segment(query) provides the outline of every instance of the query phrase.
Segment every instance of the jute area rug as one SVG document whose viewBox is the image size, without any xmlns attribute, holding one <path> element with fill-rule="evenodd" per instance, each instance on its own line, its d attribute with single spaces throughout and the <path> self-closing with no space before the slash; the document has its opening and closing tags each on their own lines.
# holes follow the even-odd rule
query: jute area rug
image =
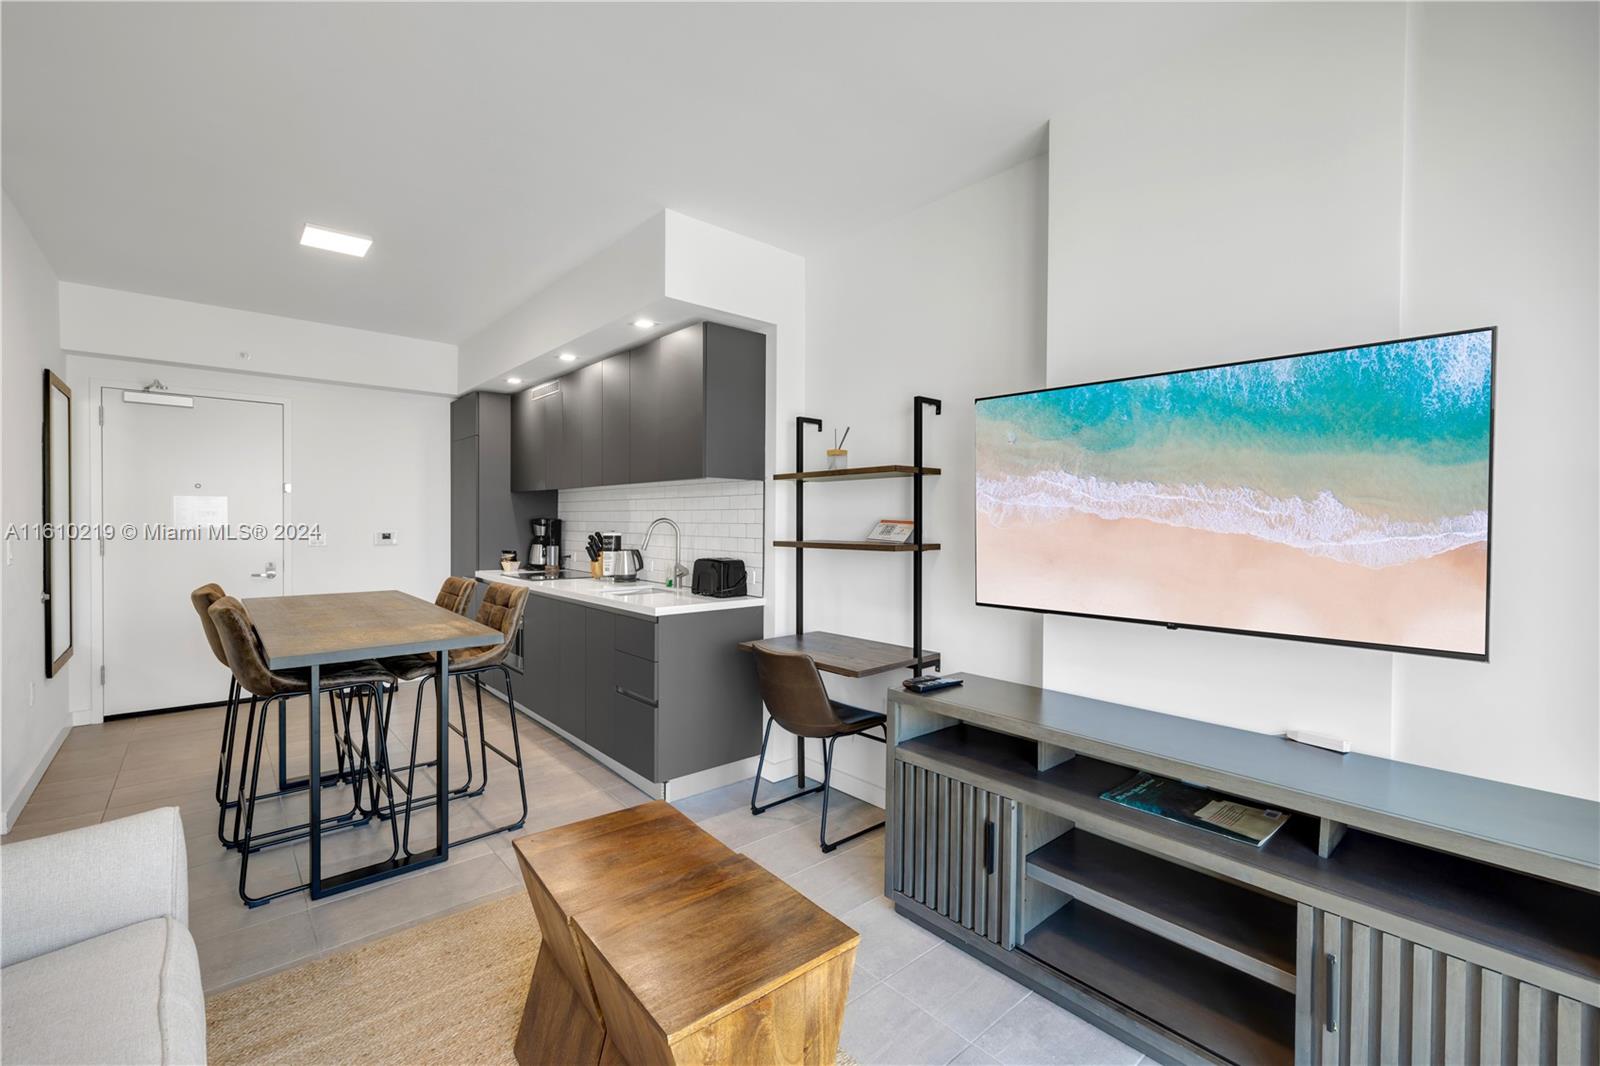
<svg viewBox="0 0 1600 1066">
<path fill-rule="evenodd" d="M 313 1066 L 443 1064 L 516 1066 L 512 1048 L 541 936 L 527 896 L 519 893 L 403 930 L 368 944 L 307 963 L 220 993 L 207 1001 L 208 1055 L 213 1066 L 280 1063 Z M 840 1052 L 839 1066 L 854 1066 L 854 1060 Z"/>
</svg>

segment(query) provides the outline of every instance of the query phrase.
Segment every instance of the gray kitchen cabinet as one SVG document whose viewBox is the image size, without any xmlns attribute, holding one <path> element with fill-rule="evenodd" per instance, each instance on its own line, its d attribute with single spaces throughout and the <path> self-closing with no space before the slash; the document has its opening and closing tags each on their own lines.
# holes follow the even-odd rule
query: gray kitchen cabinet
<svg viewBox="0 0 1600 1066">
<path fill-rule="evenodd" d="M 510 471 L 512 488 L 521 491 L 542 491 L 563 488 L 565 446 L 562 389 L 542 386 L 537 390 L 530 390 L 516 395 L 512 409 L 509 449 L 511 458 Z"/>
<path fill-rule="evenodd" d="M 557 501 L 554 493 L 513 491 L 511 425 L 514 404 L 522 399 L 498 393 L 477 392 L 460 397 L 451 403 L 451 464 L 450 559 L 451 573 L 470 576 L 476 570 L 497 567 L 501 550 L 526 551 L 529 518 L 556 516 Z"/>
<path fill-rule="evenodd" d="M 523 644 L 525 680 L 516 681 L 519 702 L 578 742 L 649 781 L 664 782 L 755 755 L 760 743 L 761 703 L 752 660 L 737 644 L 761 637 L 761 607 L 733 608 L 658 619 L 531 593 L 525 613 Z"/>
<path fill-rule="evenodd" d="M 657 390 L 650 400 L 657 405 L 657 461 L 656 480 L 687 480 L 705 476 L 705 422 L 707 414 L 704 396 L 706 324 L 699 324 L 665 335 L 645 347 L 656 361 Z"/>
<path fill-rule="evenodd" d="M 555 672 L 557 693 L 554 723 L 577 739 L 585 739 L 587 735 L 586 705 L 588 690 L 587 661 L 587 608 L 580 604 L 564 601 L 556 601 L 556 616 L 558 659 Z"/>
<path fill-rule="evenodd" d="M 606 485 L 628 484 L 633 480 L 630 476 L 630 374 L 631 353 L 622 353 L 601 361 L 601 452 L 600 479 L 593 484 Z"/>
<path fill-rule="evenodd" d="M 659 339 L 626 354 L 627 362 L 629 378 L 629 462 L 628 475 L 629 483 L 646 483 L 664 480 L 661 474 L 660 435 L 661 406 L 659 402 L 661 370 L 660 343 Z"/>
<path fill-rule="evenodd" d="M 551 487 L 558 489 L 602 485 L 602 363 L 593 363 L 574 372 L 561 379 L 561 403 L 563 428 L 561 462 Z"/>
</svg>

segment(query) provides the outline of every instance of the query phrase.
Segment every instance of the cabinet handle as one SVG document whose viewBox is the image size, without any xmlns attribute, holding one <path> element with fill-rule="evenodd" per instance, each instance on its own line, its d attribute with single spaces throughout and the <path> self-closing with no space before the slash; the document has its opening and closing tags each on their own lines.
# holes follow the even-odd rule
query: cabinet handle
<svg viewBox="0 0 1600 1066">
<path fill-rule="evenodd" d="M 652 708 L 658 708 L 658 700 L 650 699 L 639 694 L 631 691 L 619 685 L 615 687 L 615 692 L 619 695 Z"/>
<path fill-rule="evenodd" d="M 1337 1033 L 1339 1025 L 1340 992 L 1338 977 L 1338 960 L 1334 954 L 1328 952 L 1325 956 L 1326 968 L 1326 1030 L 1330 1033 Z"/>
<path fill-rule="evenodd" d="M 984 867 L 986 874 L 991 875 L 995 873 L 996 860 L 995 851 L 995 824 L 991 821 L 986 821 L 984 828 Z"/>
</svg>

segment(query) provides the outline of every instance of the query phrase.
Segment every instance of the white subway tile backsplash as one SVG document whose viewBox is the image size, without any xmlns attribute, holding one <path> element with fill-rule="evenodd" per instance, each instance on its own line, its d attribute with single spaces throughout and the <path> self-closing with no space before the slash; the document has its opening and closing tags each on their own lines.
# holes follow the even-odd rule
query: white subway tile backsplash
<svg viewBox="0 0 1600 1066">
<path fill-rule="evenodd" d="M 679 525 L 683 539 L 680 554 L 683 565 L 692 569 L 693 559 L 710 556 L 740 558 L 746 566 L 750 594 L 760 596 L 763 585 L 763 562 L 765 485 L 758 481 L 690 481 L 646 485 L 614 486 L 560 490 L 558 513 L 563 522 L 563 551 L 572 557 L 569 565 L 581 569 L 588 563 L 584 545 L 590 532 L 619 532 L 627 546 L 638 547 L 649 524 L 656 517 L 668 517 Z M 669 575 L 673 559 L 673 539 L 670 528 L 661 527 L 644 555 L 646 579 L 663 580 Z"/>
</svg>

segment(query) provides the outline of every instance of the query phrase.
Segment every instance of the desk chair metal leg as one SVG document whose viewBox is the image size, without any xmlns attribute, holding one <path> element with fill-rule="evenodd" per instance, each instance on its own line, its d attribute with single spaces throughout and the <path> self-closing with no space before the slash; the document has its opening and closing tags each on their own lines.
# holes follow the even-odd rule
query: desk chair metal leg
<svg viewBox="0 0 1600 1066">
<path fill-rule="evenodd" d="M 830 853 L 843 844 L 876 830 L 884 827 L 885 822 L 881 821 L 850 834 L 830 843 L 827 838 L 827 825 L 834 746 L 838 736 L 828 738 L 823 747 L 824 763 L 823 795 L 819 837 L 822 852 Z M 853 735 L 865 736 L 881 743 L 886 743 L 886 736 L 882 738 L 863 733 Z"/>
<path fill-rule="evenodd" d="M 751 807 L 752 816 L 759 815 L 772 808 L 801 797 L 825 791 L 826 782 L 811 788 L 797 791 L 777 800 L 761 805 L 756 802 L 761 781 L 765 754 L 775 720 L 769 717 L 765 728 L 752 790 Z"/>
</svg>

